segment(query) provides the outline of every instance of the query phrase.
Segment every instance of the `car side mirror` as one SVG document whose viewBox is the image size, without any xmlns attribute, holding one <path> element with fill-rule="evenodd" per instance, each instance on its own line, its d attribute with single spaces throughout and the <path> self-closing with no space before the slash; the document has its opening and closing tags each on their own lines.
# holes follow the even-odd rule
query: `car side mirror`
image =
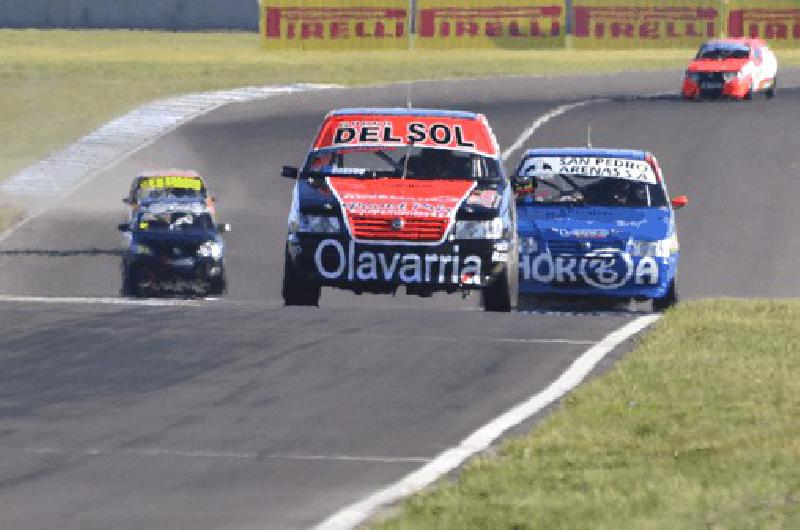
<svg viewBox="0 0 800 530">
<path fill-rule="evenodd" d="M 674 209 L 679 209 L 683 208 L 687 205 L 689 201 L 687 195 L 681 195 L 672 199 L 671 204 Z"/>
<path fill-rule="evenodd" d="M 221 223 L 217 225 L 217 229 L 218 233 L 226 233 L 231 231 L 231 225 L 228 223 Z"/>
<path fill-rule="evenodd" d="M 523 175 L 516 175 L 511 177 L 511 183 L 512 189 L 515 195 L 520 196 L 532 195 L 536 189 L 537 181 L 535 177 Z"/>
<path fill-rule="evenodd" d="M 131 230 L 130 224 L 128 223 L 122 223 L 118 225 L 118 230 L 121 232 L 130 232 Z"/>
<path fill-rule="evenodd" d="M 283 166 L 281 174 L 282 177 L 292 179 L 297 179 L 298 175 L 298 168 L 291 166 Z"/>
</svg>

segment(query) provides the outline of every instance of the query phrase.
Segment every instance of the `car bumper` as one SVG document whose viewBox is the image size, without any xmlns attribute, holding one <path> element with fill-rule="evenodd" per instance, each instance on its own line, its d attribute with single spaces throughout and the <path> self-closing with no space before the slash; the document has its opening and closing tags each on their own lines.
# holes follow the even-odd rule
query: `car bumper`
<svg viewBox="0 0 800 530">
<path fill-rule="evenodd" d="M 184 280 L 208 280 L 222 276 L 224 272 L 224 259 L 200 258 L 187 258 L 177 260 L 146 256 L 142 256 L 127 259 L 126 266 L 128 272 L 134 271 L 140 279 L 149 279 L 155 281 Z"/>
<path fill-rule="evenodd" d="M 747 97 L 751 89 L 751 81 L 749 77 L 742 79 L 735 79 L 729 82 L 706 84 L 697 83 L 687 78 L 683 82 L 682 93 L 683 97 L 688 99 L 705 98 L 722 98 L 743 99 Z"/>
<path fill-rule="evenodd" d="M 453 291 L 463 289 L 482 289 L 505 270 L 510 259 L 514 259 L 510 241 L 504 240 L 466 240 L 447 242 L 437 245 L 421 245 L 410 242 L 400 242 L 389 244 L 357 243 L 346 237 L 335 237 L 300 235 L 289 236 L 287 247 L 297 273 L 300 277 L 321 285 L 366 292 L 381 292 L 390 291 L 402 285 L 423 287 L 431 291 Z"/>
<path fill-rule="evenodd" d="M 626 255 L 618 260 L 613 268 L 603 269 L 604 265 L 591 256 L 559 256 L 553 257 L 546 254 L 520 255 L 520 294 L 578 296 L 613 298 L 662 298 L 666 296 L 670 284 L 676 277 L 679 258 L 678 254 L 668 258 L 639 258 Z"/>
</svg>

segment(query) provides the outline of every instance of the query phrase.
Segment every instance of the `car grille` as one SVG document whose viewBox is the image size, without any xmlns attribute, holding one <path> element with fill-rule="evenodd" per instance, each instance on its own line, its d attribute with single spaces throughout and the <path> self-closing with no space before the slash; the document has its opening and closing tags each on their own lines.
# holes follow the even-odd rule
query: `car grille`
<svg viewBox="0 0 800 530">
<path fill-rule="evenodd" d="M 148 243 L 148 245 L 156 256 L 166 257 L 172 259 L 176 259 L 192 257 L 196 256 L 199 245 L 196 243 L 151 243 Z"/>
<path fill-rule="evenodd" d="M 403 218 L 403 226 L 399 228 L 392 225 L 399 218 L 390 216 L 353 216 L 350 220 L 352 233 L 355 239 L 365 240 L 410 241 L 430 242 L 441 240 L 448 225 L 448 219 L 432 218 Z"/>
<path fill-rule="evenodd" d="M 566 241 L 549 241 L 548 246 L 550 253 L 556 255 L 581 255 L 601 249 L 606 249 L 625 250 L 626 246 L 624 241 L 614 240 L 589 241 L 590 248 L 586 248 L 587 241 L 578 241 L 568 240 Z"/>
<path fill-rule="evenodd" d="M 698 78 L 700 83 L 723 83 L 724 81 L 723 72 L 704 72 L 699 74 Z"/>
</svg>

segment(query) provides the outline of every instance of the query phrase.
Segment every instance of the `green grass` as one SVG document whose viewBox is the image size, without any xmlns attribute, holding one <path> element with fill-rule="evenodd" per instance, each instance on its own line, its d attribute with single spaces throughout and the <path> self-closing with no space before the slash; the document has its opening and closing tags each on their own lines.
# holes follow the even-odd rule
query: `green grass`
<svg viewBox="0 0 800 530">
<path fill-rule="evenodd" d="M 691 50 L 649 50 L 606 52 L 553 50 L 521 51 L 391 52 L 270 52 L 262 48 L 259 35 L 246 33 L 181 33 L 126 31 L 62 31 L 0 30 L 0 179 L 92 130 L 106 121 L 154 98 L 204 90 L 277 83 L 306 82 L 338 83 L 355 85 L 403 80 L 524 74 L 555 74 L 669 68 L 682 66 L 691 55 Z M 800 65 L 800 52 L 787 52 L 787 58 Z"/>
<path fill-rule="evenodd" d="M 399 507 L 400 515 L 374 524 L 373 529 L 643 529 L 707 528 L 712 529 L 800 528 L 800 318 L 800 301 L 763 301 L 721 300 L 685 303 L 669 313 L 648 336 L 610 372 L 579 388 L 565 399 L 562 408 L 540 424 L 529 436 L 510 439 L 501 445 L 497 456 L 472 459 L 457 479 L 441 481 L 436 487 L 409 499 Z"/>
<path fill-rule="evenodd" d="M 22 219 L 25 210 L 13 205 L 8 205 L 0 203 L 0 234 Z"/>
</svg>

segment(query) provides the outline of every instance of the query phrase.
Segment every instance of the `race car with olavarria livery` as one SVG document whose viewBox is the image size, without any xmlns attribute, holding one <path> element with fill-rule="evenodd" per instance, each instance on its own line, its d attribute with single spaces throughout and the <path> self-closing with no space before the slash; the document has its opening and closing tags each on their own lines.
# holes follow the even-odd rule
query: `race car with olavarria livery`
<svg viewBox="0 0 800 530">
<path fill-rule="evenodd" d="M 283 176 L 296 179 L 288 220 L 283 291 L 285 305 L 318 305 L 322 286 L 334 287 L 360 293 L 396 293 L 401 286 L 410 295 L 429 296 L 436 292 L 480 291 L 486 311 L 510 311 L 516 304 L 518 267 L 514 201 L 510 183 L 502 167 L 497 142 L 485 116 L 469 112 L 410 109 L 348 109 L 331 112 L 324 121 L 302 168 L 284 167 Z"/>
</svg>

